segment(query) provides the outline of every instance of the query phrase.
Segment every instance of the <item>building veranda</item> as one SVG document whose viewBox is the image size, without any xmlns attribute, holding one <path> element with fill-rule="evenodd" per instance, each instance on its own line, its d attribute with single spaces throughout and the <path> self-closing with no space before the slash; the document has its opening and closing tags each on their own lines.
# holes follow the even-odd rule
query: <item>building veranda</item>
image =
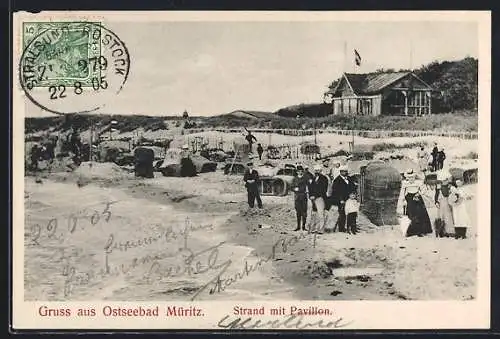
<svg viewBox="0 0 500 339">
<path fill-rule="evenodd" d="M 362 74 L 344 73 L 335 87 L 326 93 L 326 96 L 330 98 L 334 115 L 349 114 L 372 116 L 387 115 L 420 116 L 432 114 L 432 107 L 431 96 L 433 88 L 413 73 L 411 72 L 378 72 Z"/>
</svg>

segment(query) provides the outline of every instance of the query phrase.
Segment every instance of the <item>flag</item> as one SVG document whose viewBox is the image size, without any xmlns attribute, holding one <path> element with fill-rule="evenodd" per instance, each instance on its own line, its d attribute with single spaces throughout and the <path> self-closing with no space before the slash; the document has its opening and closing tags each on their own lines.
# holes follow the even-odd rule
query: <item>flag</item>
<svg viewBox="0 0 500 339">
<path fill-rule="evenodd" d="M 362 65 L 361 64 L 361 60 L 362 60 L 360 55 L 356 49 L 354 50 L 355 60 L 355 64 L 358 66 Z"/>
</svg>

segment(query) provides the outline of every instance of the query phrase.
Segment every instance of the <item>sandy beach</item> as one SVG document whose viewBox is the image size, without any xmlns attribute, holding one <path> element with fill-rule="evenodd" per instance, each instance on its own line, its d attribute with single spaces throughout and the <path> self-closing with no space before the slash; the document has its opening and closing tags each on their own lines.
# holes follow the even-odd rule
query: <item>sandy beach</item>
<svg viewBox="0 0 500 339">
<path fill-rule="evenodd" d="M 361 214 L 358 220 L 360 231 L 356 236 L 339 233 L 316 235 L 293 231 L 295 223 L 292 195 L 283 197 L 263 196 L 264 210 L 248 210 L 241 176 L 226 176 L 222 172 L 204 173 L 192 178 L 169 178 L 157 173 L 155 179 L 140 179 L 110 163 L 94 163 L 91 168 L 85 164 L 72 173 L 60 172 L 41 175 L 41 182 L 36 183 L 34 177 L 25 177 L 25 300 L 208 300 L 313 300 L 381 300 L 404 299 L 435 300 L 468 300 L 476 297 L 476 199 L 468 201 L 468 210 L 474 221 L 465 240 L 438 239 L 433 236 L 404 238 L 398 225 L 375 226 Z M 334 223 L 338 213 L 332 209 L 328 215 L 328 223 Z M 434 206 L 427 206 L 432 221 L 436 212 Z M 464 188 L 475 195 L 476 185 L 468 185 Z"/>
</svg>

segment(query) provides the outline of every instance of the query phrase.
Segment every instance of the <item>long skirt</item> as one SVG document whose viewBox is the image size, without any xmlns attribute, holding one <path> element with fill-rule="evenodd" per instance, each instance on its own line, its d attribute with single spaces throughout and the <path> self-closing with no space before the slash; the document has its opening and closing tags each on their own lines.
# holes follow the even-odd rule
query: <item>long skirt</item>
<svg viewBox="0 0 500 339">
<path fill-rule="evenodd" d="M 408 193 L 405 197 L 407 204 L 406 209 L 406 213 L 411 222 L 407 230 L 406 237 L 417 235 L 419 236 L 427 234 L 432 233 L 432 228 L 429 216 L 423 200 L 421 196 L 414 193 Z"/>
<path fill-rule="evenodd" d="M 439 205 L 437 213 L 437 223 L 441 225 L 442 231 L 446 234 L 453 234 L 455 230 L 454 229 L 455 225 L 454 224 L 453 211 L 451 205 L 449 204 L 448 197 L 444 197 L 441 193 L 438 199 Z"/>
</svg>

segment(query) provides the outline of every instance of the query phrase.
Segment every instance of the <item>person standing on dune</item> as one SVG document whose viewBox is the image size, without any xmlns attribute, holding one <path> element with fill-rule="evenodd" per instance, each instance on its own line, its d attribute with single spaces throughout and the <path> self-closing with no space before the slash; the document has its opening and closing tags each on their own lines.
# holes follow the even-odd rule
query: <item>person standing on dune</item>
<svg viewBox="0 0 500 339">
<path fill-rule="evenodd" d="M 263 151 L 264 151 L 262 146 L 259 142 L 258 144 L 257 151 L 259 158 L 259 160 L 262 160 Z"/>
<path fill-rule="evenodd" d="M 436 142 L 434 142 L 434 146 L 431 153 L 432 160 L 431 165 L 433 173 L 434 172 L 438 170 L 438 154 L 439 152 L 438 147 Z"/>
<path fill-rule="evenodd" d="M 254 141 L 257 142 L 257 140 L 255 136 L 249 131 L 245 138 L 249 145 L 249 153 L 253 153 L 253 145 Z"/>
</svg>

